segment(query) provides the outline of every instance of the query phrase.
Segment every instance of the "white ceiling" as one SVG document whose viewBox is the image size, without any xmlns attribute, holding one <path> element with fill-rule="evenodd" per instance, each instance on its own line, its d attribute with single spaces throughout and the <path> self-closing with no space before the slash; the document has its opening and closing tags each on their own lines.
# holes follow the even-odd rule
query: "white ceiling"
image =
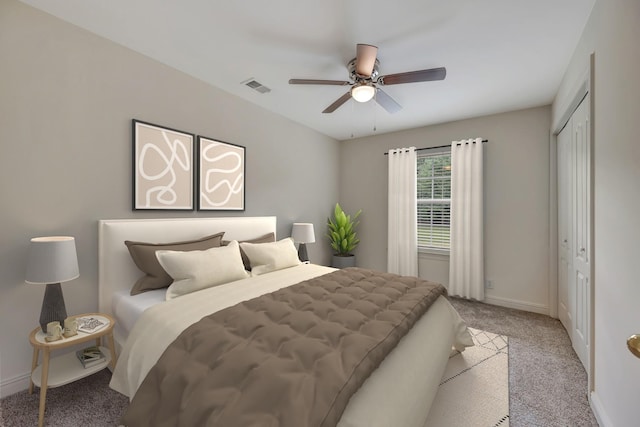
<svg viewBox="0 0 640 427">
<path fill-rule="evenodd" d="M 551 103 L 592 8 L 595 0 L 405 0 L 401 1 L 361 0 L 326 0 L 322 1 L 288 0 L 181 0 L 21 0 L 26 3 L 196 77 L 226 91 L 339 140 L 543 105 Z M 321 111 L 346 92 L 347 88 L 336 86 L 293 86 L 288 84 L 289 78 L 348 79 L 346 65 L 354 56 L 357 42 L 379 46 L 380 75 L 445 66 L 448 77 L 443 81 L 386 86 L 383 90 L 404 107 L 399 113 L 390 114 L 373 102 L 361 104 L 351 100 L 330 115 Z M 252 77 L 272 90 L 262 95 L 240 83 Z"/>
</svg>

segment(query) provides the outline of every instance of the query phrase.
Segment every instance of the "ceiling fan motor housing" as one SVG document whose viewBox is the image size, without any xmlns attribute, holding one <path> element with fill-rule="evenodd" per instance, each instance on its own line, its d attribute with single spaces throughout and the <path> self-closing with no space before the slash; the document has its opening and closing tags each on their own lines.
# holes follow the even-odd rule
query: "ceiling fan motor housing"
<svg viewBox="0 0 640 427">
<path fill-rule="evenodd" d="M 369 81 L 373 81 L 378 77 L 379 73 L 379 60 L 376 58 L 372 72 L 370 76 L 365 76 L 359 75 L 356 71 L 356 64 L 357 58 L 353 58 L 348 64 L 348 68 L 350 79 L 355 82 Z"/>
</svg>

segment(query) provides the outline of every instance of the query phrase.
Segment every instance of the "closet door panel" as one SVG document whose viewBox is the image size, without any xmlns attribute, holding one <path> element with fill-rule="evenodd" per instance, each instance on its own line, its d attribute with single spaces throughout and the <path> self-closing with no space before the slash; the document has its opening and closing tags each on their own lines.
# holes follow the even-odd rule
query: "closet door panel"
<svg viewBox="0 0 640 427">
<path fill-rule="evenodd" d="M 590 102 L 588 93 L 574 112 L 564 129 L 557 136 L 558 251 L 558 312 L 560 320 L 567 330 L 575 352 L 589 373 L 591 294 L 591 183 L 590 120 L 589 114 Z"/>
<path fill-rule="evenodd" d="M 587 96 L 576 110 L 571 119 L 573 136 L 572 140 L 573 162 L 573 229 L 572 258 L 574 283 L 569 285 L 575 287 L 575 301 L 574 326 L 572 337 L 574 349 L 585 367 L 589 371 L 590 325 L 590 258 L 591 254 L 590 241 L 590 208 L 591 204 L 590 171 L 590 132 L 589 107 L 589 97 Z"/>
<path fill-rule="evenodd" d="M 568 124 L 557 137 L 557 162 L 558 168 L 557 172 L 558 186 L 557 190 L 558 200 L 558 310 L 559 318 L 570 336 L 573 330 L 573 315 L 575 308 L 573 302 L 575 300 L 574 287 L 568 285 L 574 279 L 571 265 L 572 253 L 571 249 L 572 239 L 572 171 L 571 144 L 572 128 Z"/>
</svg>

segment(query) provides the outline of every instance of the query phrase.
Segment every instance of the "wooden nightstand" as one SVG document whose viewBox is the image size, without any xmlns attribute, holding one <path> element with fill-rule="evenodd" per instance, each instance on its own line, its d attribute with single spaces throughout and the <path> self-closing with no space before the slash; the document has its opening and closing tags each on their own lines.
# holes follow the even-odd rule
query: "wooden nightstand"
<svg viewBox="0 0 640 427">
<path fill-rule="evenodd" d="M 29 340 L 34 349 L 32 363 L 32 371 L 28 393 L 32 394 L 34 384 L 40 387 L 39 422 L 39 427 L 43 426 L 45 405 L 47 388 L 62 386 L 95 373 L 109 366 L 114 370 L 116 361 L 116 355 L 113 334 L 113 328 L 116 322 L 110 315 L 99 313 L 88 313 L 69 317 L 94 317 L 107 323 L 107 325 L 92 333 L 79 332 L 74 336 L 51 342 L 45 340 L 45 335 L 39 326 L 30 333 Z M 105 361 L 85 369 L 76 356 L 74 351 L 54 358 L 50 358 L 50 352 L 94 340 L 105 356 Z M 109 349 L 101 346 L 103 337 L 107 337 Z M 42 364 L 38 366 L 39 353 L 41 349 L 43 351 Z"/>
</svg>

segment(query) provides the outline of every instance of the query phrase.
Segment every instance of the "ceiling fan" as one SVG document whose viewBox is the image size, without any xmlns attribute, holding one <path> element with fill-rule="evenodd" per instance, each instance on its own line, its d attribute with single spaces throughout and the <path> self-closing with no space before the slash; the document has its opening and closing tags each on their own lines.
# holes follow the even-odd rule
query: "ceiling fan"
<svg viewBox="0 0 640 427">
<path fill-rule="evenodd" d="M 392 74 L 379 77 L 377 53 L 378 48 L 372 45 L 364 44 L 357 44 L 356 58 L 352 59 L 347 65 L 350 81 L 307 79 L 290 79 L 288 84 L 324 85 L 351 86 L 351 89 L 326 108 L 322 113 L 332 113 L 352 97 L 359 102 L 366 102 L 375 97 L 376 102 L 391 114 L 403 109 L 398 103 L 379 87 L 398 84 L 442 80 L 446 77 L 446 71 L 444 67 Z"/>
</svg>

